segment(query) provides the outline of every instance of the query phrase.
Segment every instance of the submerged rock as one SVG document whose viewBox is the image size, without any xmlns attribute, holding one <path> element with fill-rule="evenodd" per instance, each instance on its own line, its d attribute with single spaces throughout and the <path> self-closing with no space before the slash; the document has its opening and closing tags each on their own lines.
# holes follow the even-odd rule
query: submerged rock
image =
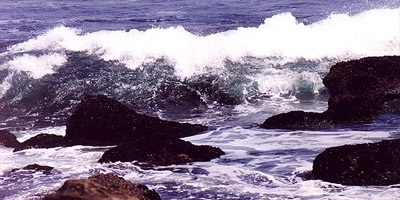
<svg viewBox="0 0 400 200">
<path fill-rule="evenodd" d="M 159 200 L 160 198 L 158 194 L 154 191 L 148 189 L 146 186 L 132 183 L 112 174 L 101 174 L 99 175 L 93 176 L 88 179 L 75 179 L 67 180 L 61 188 L 60 188 L 54 193 L 47 195 L 42 199 L 46 200 L 87 200 L 111 200 Z"/>
<path fill-rule="evenodd" d="M 314 160 L 312 173 L 315 178 L 330 182 L 346 185 L 357 185 L 361 186 L 372 185 L 383 185 L 400 184 L 400 139 L 396 139 L 394 140 L 387 140 L 375 143 L 371 143 L 352 145 L 347 145 L 329 148 L 318 155 Z"/>
<path fill-rule="evenodd" d="M 67 128 L 65 138 L 73 141 L 80 140 L 90 141 L 105 145 L 115 145 L 126 139 L 140 137 L 145 137 L 149 135 L 155 135 L 173 138 L 179 138 L 192 135 L 204 131 L 208 128 L 198 124 L 191 124 L 174 122 L 162 120 L 152 117 L 136 113 L 136 112 L 125 105 L 115 100 L 109 98 L 103 95 L 86 95 L 82 97 L 81 102 L 77 107 L 72 115 L 67 121 Z"/>
<path fill-rule="evenodd" d="M 15 148 L 19 146 L 20 144 L 21 143 L 17 141 L 16 136 L 10 133 L 9 131 L 5 130 L 0 130 L 0 145 L 5 146 L 3 147 Z"/>
<path fill-rule="evenodd" d="M 16 168 L 11 170 L 10 172 L 14 172 L 22 170 L 26 170 L 37 171 L 43 172 L 45 174 L 50 174 L 51 172 L 54 168 L 55 167 L 45 166 L 39 165 L 35 163 L 35 164 L 28 165 L 22 168 Z"/>
<path fill-rule="evenodd" d="M 199 108 L 207 106 L 205 102 L 203 101 L 201 96 L 198 91 L 195 90 L 186 85 L 173 82 L 171 83 L 165 83 L 159 87 L 160 92 L 155 100 L 158 107 L 165 110 L 169 112 L 174 112 L 184 110 L 190 110 Z"/>
<path fill-rule="evenodd" d="M 168 138 L 153 138 L 149 137 L 144 139 L 129 140 L 105 152 L 99 161 L 100 162 L 114 162 L 119 161 L 126 162 L 130 162 L 135 160 L 156 165 L 162 165 L 181 164 L 189 162 L 208 161 L 224 154 L 222 150 L 218 148 L 205 145 L 198 146 L 186 141 L 180 139 Z"/>
<path fill-rule="evenodd" d="M 308 113 L 299 111 L 279 114 L 268 119 L 260 126 L 264 128 L 299 129 L 310 129 L 331 127 L 338 124 L 361 123 L 368 122 L 374 119 L 380 114 L 389 112 L 399 114 L 400 85 L 400 56 L 386 56 L 382 57 L 370 57 L 361 59 L 338 63 L 331 67 L 330 71 L 327 76 L 323 79 L 323 83 L 328 89 L 331 95 L 328 104 L 328 110 L 322 113 Z"/>
</svg>

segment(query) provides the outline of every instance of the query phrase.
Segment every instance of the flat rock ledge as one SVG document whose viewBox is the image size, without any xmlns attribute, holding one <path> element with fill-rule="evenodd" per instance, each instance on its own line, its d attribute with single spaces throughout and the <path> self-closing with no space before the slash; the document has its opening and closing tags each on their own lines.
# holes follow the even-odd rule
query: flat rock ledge
<svg viewBox="0 0 400 200">
<path fill-rule="evenodd" d="M 162 138 L 146 138 L 144 139 L 134 139 L 128 140 L 109 150 L 104 153 L 99 161 L 100 163 L 109 162 L 118 162 L 116 161 L 129 162 L 135 161 L 145 162 L 154 165 L 161 165 L 182 164 L 190 162 L 200 162 L 209 161 L 222 155 L 225 153 L 219 148 L 206 145 L 194 145 L 189 142 L 180 139 Z"/>
<path fill-rule="evenodd" d="M 380 142 L 341 146 L 328 148 L 317 156 L 314 160 L 312 174 L 315 179 L 325 180 L 324 181 L 346 185 L 366 186 L 371 185 L 375 185 L 380 186 L 396 184 L 400 184 L 400 139 L 395 139 L 393 140 L 385 140 Z"/>
<path fill-rule="evenodd" d="M 355 124 L 369 122 L 375 119 L 379 114 L 388 113 L 400 114 L 400 56 L 385 56 L 383 57 L 370 57 L 344 62 L 340 62 L 331 67 L 330 71 L 327 76 L 322 80 L 324 84 L 330 92 L 330 96 L 328 104 L 328 109 L 322 113 L 295 111 L 280 114 L 266 119 L 260 127 L 268 129 L 321 129 L 333 127 L 339 124 Z"/>
<path fill-rule="evenodd" d="M 148 187 L 144 185 L 138 184 L 133 183 L 115 175 L 111 174 L 99 174 L 90 177 L 87 179 L 71 179 L 66 181 L 63 186 L 53 193 L 46 196 L 42 199 L 47 200 L 109 200 L 159 200 L 161 199 L 158 193 L 153 190 L 148 189 Z"/>
</svg>

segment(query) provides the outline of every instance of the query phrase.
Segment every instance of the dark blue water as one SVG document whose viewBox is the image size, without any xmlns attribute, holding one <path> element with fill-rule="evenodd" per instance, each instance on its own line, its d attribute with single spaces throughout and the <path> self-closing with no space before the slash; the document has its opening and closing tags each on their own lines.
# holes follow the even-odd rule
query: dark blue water
<svg viewBox="0 0 400 200">
<path fill-rule="evenodd" d="M 334 199 L 342 198 L 359 199 L 398 199 L 400 192 L 396 187 L 350 187 L 313 180 L 301 180 L 301 173 L 311 170 L 313 158 L 326 147 L 377 141 L 387 138 L 396 138 L 400 135 L 398 116 L 384 115 L 371 124 L 346 127 L 325 131 L 296 131 L 262 130 L 257 126 L 272 115 L 293 110 L 326 111 L 329 94 L 321 81 L 335 62 L 370 56 L 400 55 L 400 2 L 396 0 L 356 1 L 341 0 L 327 1 L 292 0 L 278 1 L 190 1 L 154 1 L 108 0 L 100 1 L 0 0 L 0 129 L 10 130 L 21 141 L 40 133 L 65 134 L 65 122 L 83 94 L 104 94 L 121 101 L 139 112 L 170 120 L 199 123 L 213 127 L 208 132 L 186 139 L 196 144 L 206 144 L 220 147 L 228 154 L 209 162 L 150 169 L 143 169 L 131 163 L 97 164 L 104 148 L 80 147 L 27 150 L 17 153 L 8 148 L 0 147 L 0 199 L 37 199 L 54 190 L 69 178 L 84 178 L 99 172 L 111 172 L 134 182 L 143 183 L 160 193 L 163 199 Z M 49 174 L 8 174 L 11 169 L 33 163 L 52 166 L 57 170 Z"/>
</svg>

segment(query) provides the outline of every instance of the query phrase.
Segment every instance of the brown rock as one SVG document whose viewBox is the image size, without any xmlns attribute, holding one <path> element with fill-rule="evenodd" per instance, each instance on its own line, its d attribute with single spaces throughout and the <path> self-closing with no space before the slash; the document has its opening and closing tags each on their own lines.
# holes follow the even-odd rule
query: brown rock
<svg viewBox="0 0 400 200">
<path fill-rule="evenodd" d="M 91 180 L 104 186 L 108 188 L 113 188 L 111 189 L 119 190 L 124 189 L 129 191 L 136 195 L 140 200 L 160 200 L 160 197 L 158 193 L 153 190 L 148 189 L 147 186 L 140 184 L 136 184 L 119 177 L 112 174 L 100 174 L 89 177 L 89 180 Z"/>
<path fill-rule="evenodd" d="M 159 200 L 160 198 L 156 192 L 149 190 L 146 186 L 132 183 L 114 175 L 110 174 L 100 174 L 91 177 L 88 179 L 77 179 L 67 180 L 61 188 L 59 188 L 56 192 L 45 196 L 43 200 Z"/>
</svg>

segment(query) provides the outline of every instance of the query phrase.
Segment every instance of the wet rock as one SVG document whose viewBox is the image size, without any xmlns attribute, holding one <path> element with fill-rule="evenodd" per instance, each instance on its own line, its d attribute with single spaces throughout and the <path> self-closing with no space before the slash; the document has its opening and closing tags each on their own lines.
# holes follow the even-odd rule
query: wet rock
<svg viewBox="0 0 400 200">
<path fill-rule="evenodd" d="M 231 87 L 225 85 L 224 81 L 220 80 L 218 76 L 208 76 L 206 77 L 198 77 L 198 79 L 199 80 L 188 83 L 190 87 L 195 88 L 195 90 L 200 92 L 200 93 L 205 95 L 209 101 L 219 103 L 217 104 L 230 105 L 238 105 L 242 103 L 243 101 L 242 96 L 234 92 L 229 90 Z"/>
<path fill-rule="evenodd" d="M 10 133 L 9 131 L 5 130 L 0 130 L 0 145 L 5 146 L 3 147 L 15 148 L 19 146 L 20 144 L 21 143 L 17 141 L 16 136 Z"/>
<path fill-rule="evenodd" d="M 387 140 L 375 143 L 371 143 L 352 145 L 347 145 L 329 148 L 318 155 L 314 160 L 312 173 L 315 178 L 330 182 L 346 185 L 357 185 L 361 186 L 372 185 L 383 185 L 400 184 L 400 139 L 396 139 L 394 140 Z"/>
<path fill-rule="evenodd" d="M 326 128 L 334 126 L 334 124 L 332 120 L 329 116 L 322 113 L 307 112 L 299 111 L 290 111 L 292 112 L 279 114 L 271 117 L 266 120 L 261 126 L 261 128 L 274 129 L 274 128 L 279 129 L 313 129 Z"/>
<path fill-rule="evenodd" d="M 112 174 L 101 174 L 90 177 L 89 179 L 75 179 L 67 180 L 62 187 L 57 190 L 56 192 L 45 196 L 43 200 L 70 200 L 74 199 L 79 200 L 94 200 L 92 199 L 101 200 L 125 200 L 123 199 L 132 200 L 159 200 L 160 198 L 158 194 L 154 190 L 149 190 L 146 186 L 132 183 Z"/>
<path fill-rule="evenodd" d="M 105 152 L 99 161 L 100 163 L 109 162 L 118 162 L 116 161 L 128 162 L 137 161 L 144 162 L 156 165 L 161 165 L 182 164 L 190 162 L 211 161 L 209 160 L 219 157 L 225 153 L 219 148 L 205 145 L 197 146 L 199 145 L 194 145 L 189 142 L 178 139 L 170 138 L 161 138 L 149 137 L 143 139 L 129 140 Z"/>
<path fill-rule="evenodd" d="M 153 190 L 148 189 L 148 187 L 144 185 L 140 184 L 136 184 L 126 180 L 122 178 L 112 174 L 100 174 L 89 177 L 89 180 L 91 180 L 105 187 L 114 189 L 119 190 L 125 189 L 136 195 L 139 199 L 144 200 L 148 199 L 149 200 L 159 200 L 161 199 L 158 193 Z"/>
<path fill-rule="evenodd" d="M 266 120 L 261 126 L 262 128 L 305 129 L 324 128 L 339 124 L 346 124 L 363 123 L 368 122 L 374 119 L 380 114 L 389 112 L 399 114 L 400 84 L 400 56 L 386 56 L 382 57 L 370 57 L 361 59 L 338 63 L 331 67 L 330 71 L 323 81 L 324 85 L 328 88 L 330 95 L 328 106 L 328 110 L 322 113 L 289 112 L 274 116 Z"/>
<path fill-rule="evenodd" d="M 181 123 L 161 120 L 153 117 L 139 114 L 125 105 L 115 100 L 109 98 L 103 95 L 86 95 L 82 97 L 81 102 L 77 107 L 72 116 L 67 121 L 66 138 L 73 141 L 77 140 L 94 141 L 100 144 L 107 145 L 113 145 L 118 144 L 125 139 L 137 137 L 145 137 L 149 135 L 168 136 L 166 137 L 177 138 L 194 135 L 207 129 L 207 127 L 198 124 L 194 125 L 185 123 Z"/>
<path fill-rule="evenodd" d="M 22 168 L 16 168 L 11 170 L 10 172 L 14 172 L 22 170 L 26 170 L 37 171 L 43 172 L 45 174 L 50 174 L 51 172 L 54 168 L 49 166 L 45 166 L 39 165 L 35 163 L 35 164 L 28 165 Z"/>
<path fill-rule="evenodd" d="M 23 142 L 18 146 L 14 149 L 14 152 L 26 149 L 35 148 L 51 148 L 63 146 L 71 146 L 71 142 L 67 140 L 62 136 L 51 134 L 39 134 Z"/>
<path fill-rule="evenodd" d="M 168 84 L 164 84 L 159 88 L 160 92 L 157 97 L 156 102 L 157 102 L 157 106 L 163 109 L 174 112 L 176 110 L 188 110 L 201 107 L 206 107 L 206 103 L 202 101 L 200 94 L 195 90 L 184 84 L 180 84 L 173 82 Z"/>
<path fill-rule="evenodd" d="M 95 146 L 110 145 L 119 145 L 104 153 L 99 162 L 113 162 L 120 161 L 127 162 L 135 160 L 157 165 L 179 164 L 183 163 L 199 161 L 208 161 L 214 158 L 218 157 L 224 153 L 218 148 L 207 146 L 197 146 L 179 139 L 179 138 L 196 134 L 207 129 L 207 127 L 200 125 L 166 121 L 137 113 L 126 105 L 102 95 L 87 95 L 82 97 L 82 100 L 71 117 L 67 120 L 67 129 L 65 137 L 48 134 L 40 134 L 27 140 L 19 145 L 14 151 L 18 151 L 30 148 L 44 148 L 63 147 L 75 145 L 91 145 Z"/>
<path fill-rule="evenodd" d="M 331 68 L 329 74 L 324 78 L 323 83 L 329 90 L 331 95 L 329 101 L 329 110 L 334 113 L 333 117 L 339 121 L 357 121 L 361 118 L 369 119 L 381 113 L 385 102 L 400 98 L 400 56 L 387 56 L 383 57 L 371 57 L 345 62 L 338 63 Z"/>
</svg>

